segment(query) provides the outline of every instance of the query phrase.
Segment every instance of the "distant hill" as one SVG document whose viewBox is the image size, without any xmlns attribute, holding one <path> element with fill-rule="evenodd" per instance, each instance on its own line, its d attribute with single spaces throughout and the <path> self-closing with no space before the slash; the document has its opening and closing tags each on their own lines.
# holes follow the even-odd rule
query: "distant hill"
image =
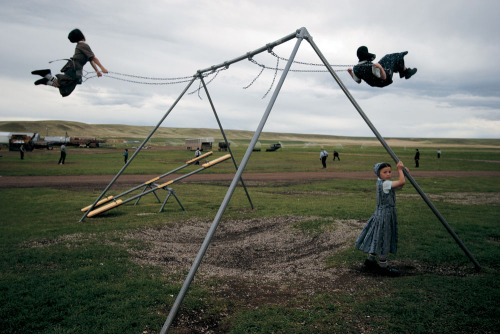
<svg viewBox="0 0 500 334">
<path fill-rule="evenodd" d="M 86 136 L 97 137 L 102 139 L 121 138 L 138 138 L 143 139 L 150 133 L 154 126 L 135 126 L 115 124 L 90 124 L 68 121 L 8 121 L 4 122 L 0 122 L 0 131 L 9 132 L 38 132 L 42 137 L 49 136 L 65 136 L 66 132 L 70 136 Z M 221 132 L 217 129 L 211 129 L 201 128 L 197 129 L 189 128 L 182 128 L 160 127 L 156 132 L 154 137 L 161 138 L 188 138 L 207 137 L 222 138 Z M 330 140 L 334 138 L 347 138 L 354 139 L 356 138 L 318 135 L 276 133 L 264 132 L 259 139 L 266 140 L 285 140 L 292 141 L 296 140 L 303 141 L 313 140 L 315 141 Z M 253 131 L 235 130 L 224 129 L 227 135 L 232 140 L 250 140 L 254 133 Z M 369 140 L 374 140 L 374 138 L 365 138 Z"/>
<path fill-rule="evenodd" d="M 39 133 L 41 137 L 50 136 L 84 136 L 97 137 L 101 139 L 136 139 L 140 140 L 146 138 L 155 126 L 135 126 L 115 124 L 91 124 L 68 121 L 49 121 L 0 121 L 0 132 L 34 132 Z M 327 144 L 338 144 L 354 142 L 361 142 L 365 145 L 380 145 L 376 137 L 353 137 L 305 134 L 281 133 L 263 132 L 258 140 L 271 141 L 278 141 Z M 404 146 L 436 146 L 475 145 L 500 146 L 500 139 L 445 139 L 387 138 L 389 145 Z M 160 127 L 152 138 L 171 139 L 181 139 L 203 137 L 214 137 L 217 142 L 223 139 L 219 129 L 204 129 Z M 233 130 L 224 129 L 229 140 L 250 140 L 254 133 L 253 131 Z"/>
</svg>

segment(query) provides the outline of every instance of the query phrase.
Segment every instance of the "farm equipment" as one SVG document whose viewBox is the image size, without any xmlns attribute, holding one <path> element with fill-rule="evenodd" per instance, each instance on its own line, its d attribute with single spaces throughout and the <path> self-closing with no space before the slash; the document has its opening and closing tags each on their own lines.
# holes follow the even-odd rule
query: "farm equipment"
<svg viewBox="0 0 500 334">
<path fill-rule="evenodd" d="M 279 143 L 275 144 L 271 144 L 269 149 L 268 147 L 266 150 L 266 152 L 270 152 L 275 151 L 281 148 L 283 146 Z"/>
<path fill-rule="evenodd" d="M 24 146 L 25 151 L 32 151 L 35 147 L 34 140 L 38 138 L 38 134 L 36 133 L 31 134 L 12 134 L 10 139 L 9 142 L 9 151 L 19 151 L 21 146 Z"/>
</svg>

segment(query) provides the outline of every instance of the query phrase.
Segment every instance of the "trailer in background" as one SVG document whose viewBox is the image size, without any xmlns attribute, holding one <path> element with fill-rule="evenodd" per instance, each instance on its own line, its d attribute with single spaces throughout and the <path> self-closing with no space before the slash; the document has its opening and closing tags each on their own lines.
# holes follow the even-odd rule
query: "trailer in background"
<svg viewBox="0 0 500 334">
<path fill-rule="evenodd" d="M 199 149 L 202 151 L 207 150 L 212 150 L 212 146 L 214 141 L 214 137 L 207 137 L 205 138 L 196 138 L 186 139 L 185 141 L 186 149 L 191 151 Z"/>
</svg>

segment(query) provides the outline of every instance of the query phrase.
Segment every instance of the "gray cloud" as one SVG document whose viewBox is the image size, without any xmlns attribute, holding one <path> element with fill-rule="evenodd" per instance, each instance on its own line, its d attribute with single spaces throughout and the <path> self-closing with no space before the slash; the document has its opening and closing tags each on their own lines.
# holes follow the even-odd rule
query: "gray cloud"
<svg viewBox="0 0 500 334">
<path fill-rule="evenodd" d="M 495 1 L 483 1 L 472 4 L 466 1 L 405 1 L 387 0 L 374 3 L 360 3 L 349 1 L 316 1 L 306 6 L 300 1 L 159 1 L 137 2 L 81 0 L 58 2 L 30 0 L 0 4 L 0 37 L 2 41 L 0 83 L 1 93 L 0 119 L 63 119 L 93 123 L 156 124 L 187 84 L 172 85 L 143 85 L 114 80 L 109 77 L 90 79 L 64 100 L 51 87 L 35 87 L 30 72 L 35 68 L 49 67 L 56 73 L 63 64 L 48 61 L 71 56 L 74 48 L 65 37 L 73 27 L 82 28 L 95 54 L 110 71 L 152 77 L 192 76 L 197 71 L 244 54 L 291 33 L 302 26 L 306 27 L 328 60 L 337 64 L 352 64 L 356 62 L 355 49 L 364 43 L 380 57 L 386 53 L 408 50 L 407 65 L 420 68 L 412 80 L 396 80 L 390 87 L 379 89 L 354 83 L 345 72 L 338 72 L 339 76 L 384 136 L 439 137 L 445 136 L 498 138 L 500 108 L 498 94 L 500 87 L 500 69 L 494 62 L 500 50 L 496 35 L 500 25 L 496 17 L 500 4 Z M 289 74 L 265 130 L 362 136 L 372 134 L 328 73 L 293 73 Z M 254 130 L 269 100 L 261 98 L 270 87 L 274 72 L 267 69 L 249 89 L 241 89 L 256 77 L 261 69 L 245 60 L 220 73 L 209 86 L 225 128 Z M 201 101 L 196 94 L 186 95 L 167 122 L 167 126 L 205 127 L 214 122 L 204 94 Z M 297 56 L 298 61 L 319 62 L 311 47 L 304 40 Z M 288 58 L 295 43 L 295 39 L 274 49 L 280 56 Z M 272 67 L 277 60 L 266 52 L 255 58 Z M 373 16 L 383 8 L 382 18 Z M 199 87 L 196 81 L 190 92 Z"/>
</svg>

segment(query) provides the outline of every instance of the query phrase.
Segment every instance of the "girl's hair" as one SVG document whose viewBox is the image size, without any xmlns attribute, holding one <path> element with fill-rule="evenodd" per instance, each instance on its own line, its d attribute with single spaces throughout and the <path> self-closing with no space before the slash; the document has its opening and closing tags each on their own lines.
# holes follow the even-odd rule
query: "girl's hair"
<svg viewBox="0 0 500 334">
<path fill-rule="evenodd" d="M 390 167 L 392 166 L 388 163 L 382 162 L 384 163 L 379 163 L 375 164 L 374 169 L 375 174 L 378 176 L 380 176 L 379 174 L 381 169 L 388 167 Z"/>
<path fill-rule="evenodd" d="M 74 29 L 69 33 L 68 38 L 69 39 L 71 43 L 76 43 L 83 40 L 84 42 L 85 38 L 82 32 L 78 29 Z"/>
</svg>

